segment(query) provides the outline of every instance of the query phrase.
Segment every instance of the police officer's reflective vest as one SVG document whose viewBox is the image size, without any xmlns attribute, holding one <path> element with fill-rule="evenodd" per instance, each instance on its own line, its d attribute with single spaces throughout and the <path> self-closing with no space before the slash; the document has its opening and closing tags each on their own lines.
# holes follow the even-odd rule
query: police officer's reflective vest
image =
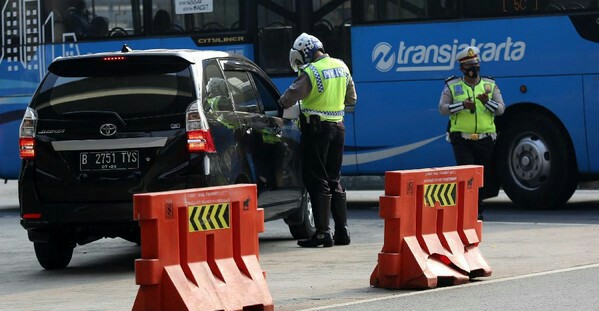
<svg viewBox="0 0 599 311">
<path fill-rule="evenodd" d="M 233 110 L 232 103 L 228 96 L 218 95 L 216 96 L 207 98 L 207 100 L 209 107 L 212 111 L 231 111 Z"/>
<path fill-rule="evenodd" d="M 343 61 L 329 57 L 325 57 L 309 64 L 302 69 L 310 78 L 312 89 L 309 95 L 302 100 L 301 111 L 305 116 L 314 115 L 319 115 L 321 120 L 327 121 L 338 122 L 343 120 L 346 92 L 350 77 L 349 69 Z"/>
<path fill-rule="evenodd" d="M 496 85 L 493 79 L 483 77 L 474 88 L 465 83 L 462 78 L 455 78 L 446 82 L 451 92 L 454 103 L 463 102 L 468 99 L 473 100 L 476 105 L 476 110 L 474 114 L 469 109 L 464 109 L 455 114 L 450 114 L 450 132 L 477 133 L 495 133 L 496 129 L 494 121 L 494 114 L 486 108 L 480 100 L 476 99 L 478 94 L 487 93 L 491 99 Z"/>
</svg>

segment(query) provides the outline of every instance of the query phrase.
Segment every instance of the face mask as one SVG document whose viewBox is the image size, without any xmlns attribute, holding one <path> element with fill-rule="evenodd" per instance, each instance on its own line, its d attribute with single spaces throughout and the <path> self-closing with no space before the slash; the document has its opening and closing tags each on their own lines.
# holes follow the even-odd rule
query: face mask
<svg viewBox="0 0 599 311">
<path fill-rule="evenodd" d="M 477 78 L 480 70 L 480 67 L 476 66 L 472 66 L 468 68 L 466 68 L 464 69 L 464 73 L 470 78 Z"/>
</svg>

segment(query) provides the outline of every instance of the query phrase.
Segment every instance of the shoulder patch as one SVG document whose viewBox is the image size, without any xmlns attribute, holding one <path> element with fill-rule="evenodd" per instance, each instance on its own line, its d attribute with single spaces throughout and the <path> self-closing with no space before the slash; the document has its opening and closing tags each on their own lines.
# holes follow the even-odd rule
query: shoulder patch
<svg viewBox="0 0 599 311">
<path fill-rule="evenodd" d="M 489 83 L 485 83 L 483 84 L 484 86 L 485 93 L 491 93 L 492 91 L 492 85 Z"/>
<path fill-rule="evenodd" d="M 453 86 L 454 92 L 456 96 L 459 95 L 463 95 L 464 93 L 464 91 L 461 84 L 457 84 Z"/>
</svg>

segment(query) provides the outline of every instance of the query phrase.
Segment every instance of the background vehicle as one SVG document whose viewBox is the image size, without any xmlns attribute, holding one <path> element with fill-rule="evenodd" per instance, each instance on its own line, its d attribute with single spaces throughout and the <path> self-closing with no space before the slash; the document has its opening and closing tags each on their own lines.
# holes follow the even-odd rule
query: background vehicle
<svg viewBox="0 0 599 311">
<path fill-rule="evenodd" d="M 496 154 L 497 179 L 485 181 L 496 189 L 501 185 L 514 202 L 524 208 L 548 208 L 561 206 L 571 196 L 579 181 L 596 179 L 599 175 L 599 109 L 597 81 L 599 70 L 594 59 L 598 51 L 599 3 L 594 0 L 479 1 L 475 0 L 334 0 L 308 1 L 277 0 L 237 1 L 205 1 L 206 6 L 191 7 L 170 1 L 95 0 L 87 7 L 93 16 L 107 17 L 109 28 L 107 37 L 87 36 L 77 37 L 73 31 L 65 28 L 63 21 L 69 2 L 44 0 L 34 1 L 4 0 L 2 22 L 7 32 L 3 44 L 4 57 L 0 67 L 0 78 L 7 81 L 0 90 L 0 177 L 14 179 L 18 174 L 16 138 L 19 120 L 28 99 L 50 60 L 57 55 L 83 54 L 114 49 L 114 42 L 127 42 L 138 48 L 176 48 L 217 49 L 241 54 L 253 60 L 269 74 L 281 91 L 295 78 L 289 67 L 287 53 L 294 38 L 304 31 L 320 37 L 330 55 L 341 58 L 350 66 L 360 99 L 354 111 L 346 111 L 346 147 L 343 170 L 344 175 L 376 175 L 391 170 L 454 165 L 451 148 L 445 140 L 446 119 L 438 114 L 437 106 L 444 79 L 458 73 L 454 58 L 460 47 L 471 44 L 481 47 L 484 74 L 492 75 L 500 86 L 508 106 L 505 115 L 496 121 L 501 132 Z M 15 14 L 28 10 L 37 14 Z"/>
<path fill-rule="evenodd" d="M 133 220 L 132 198 L 134 193 L 140 193 L 254 182 L 258 189 L 258 206 L 264 208 L 266 220 L 285 218 L 295 238 L 308 238 L 315 230 L 302 180 L 299 146 L 300 131 L 295 121 L 278 117 L 276 101 L 280 95 L 265 73 L 244 57 L 213 51 L 167 50 L 129 51 L 126 47 L 121 52 L 59 58 L 53 62 L 26 110 L 20 130 L 20 152 L 23 162 L 19 183 L 19 197 L 22 223 L 34 245 L 38 261 L 46 269 L 62 268 L 69 264 L 75 244 L 83 244 L 105 237 L 120 237 L 139 243 L 139 227 Z M 213 82 L 220 82 L 218 97 Z"/>
</svg>

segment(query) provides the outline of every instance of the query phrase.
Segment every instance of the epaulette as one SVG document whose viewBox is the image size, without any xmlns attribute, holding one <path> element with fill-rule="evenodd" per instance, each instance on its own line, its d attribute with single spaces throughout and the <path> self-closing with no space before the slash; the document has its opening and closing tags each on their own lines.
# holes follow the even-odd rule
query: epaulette
<svg viewBox="0 0 599 311">
<path fill-rule="evenodd" d="M 460 77 L 453 75 L 445 79 L 445 83 L 447 83 L 455 79 L 457 79 Z"/>
<path fill-rule="evenodd" d="M 481 76 L 481 78 L 489 79 L 494 81 L 494 78 L 490 76 Z"/>
<path fill-rule="evenodd" d="M 304 71 L 303 70 L 311 65 L 311 63 L 304 63 L 306 64 L 302 64 L 299 68 L 300 71 Z"/>
</svg>

